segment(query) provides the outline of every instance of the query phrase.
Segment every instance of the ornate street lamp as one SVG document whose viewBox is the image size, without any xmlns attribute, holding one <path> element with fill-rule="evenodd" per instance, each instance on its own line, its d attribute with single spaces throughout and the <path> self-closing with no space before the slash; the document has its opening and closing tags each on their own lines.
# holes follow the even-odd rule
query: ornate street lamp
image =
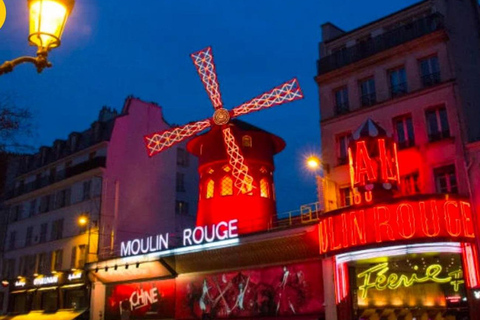
<svg viewBox="0 0 480 320">
<path fill-rule="evenodd" d="M 75 0 L 27 0 L 30 18 L 30 32 L 28 38 L 29 44 L 38 48 L 37 57 L 26 56 L 17 58 L 13 60 L 4 62 L 0 67 L 0 75 L 11 72 L 15 66 L 23 63 L 30 62 L 35 65 L 39 74 L 45 67 L 51 67 L 52 65 L 47 59 L 48 51 L 61 45 L 61 37 L 68 18 L 74 6 Z"/>
</svg>

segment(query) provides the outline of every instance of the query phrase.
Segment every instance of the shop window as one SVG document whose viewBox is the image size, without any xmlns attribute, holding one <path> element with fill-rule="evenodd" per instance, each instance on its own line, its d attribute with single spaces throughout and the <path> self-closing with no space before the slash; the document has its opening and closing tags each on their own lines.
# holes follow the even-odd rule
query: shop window
<svg viewBox="0 0 480 320">
<path fill-rule="evenodd" d="M 353 193 L 350 187 L 344 187 L 339 189 L 340 197 L 340 207 L 344 207 L 351 206 L 353 203 Z"/>
<path fill-rule="evenodd" d="M 181 166 L 182 167 L 188 167 L 189 165 L 189 156 L 188 152 L 184 149 L 179 147 L 178 149 L 177 147 L 177 165 Z"/>
<path fill-rule="evenodd" d="M 50 272 L 50 267 L 47 260 L 47 253 L 42 253 L 38 254 L 38 262 L 37 273 L 42 274 L 46 274 Z"/>
<path fill-rule="evenodd" d="M 403 116 L 397 117 L 393 119 L 395 134 L 396 140 L 398 144 L 398 149 L 402 149 L 414 146 L 415 142 L 414 132 L 412 119 L 411 115 L 405 115 Z"/>
<path fill-rule="evenodd" d="M 252 140 L 251 136 L 247 135 L 246 135 L 242 137 L 242 146 L 245 147 L 252 147 Z"/>
<path fill-rule="evenodd" d="M 185 192 L 185 174 L 177 172 L 176 175 L 176 192 Z"/>
<path fill-rule="evenodd" d="M 376 102 L 376 98 L 375 81 L 373 77 L 363 80 L 359 83 L 361 94 L 361 105 L 362 107 L 371 106 L 375 104 Z"/>
<path fill-rule="evenodd" d="M 175 209 L 175 213 L 177 214 L 184 215 L 188 215 L 189 211 L 189 207 L 188 202 L 176 200 Z"/>
<path fill-rule="evenodd" d="M 87 308 L 88 306 L 87 301 L 86 290 L 82 289 L 71 289 L 65 291 L 65 301 L 64 308 L 73 309 L 75 310 Z"/>
<path fill-rule="evenodd" d="M 13 299 L 13 312 L 17 314 L 24 314 L 29 312 L 27 301 L 27 293 L 23 292 L 25 293 L 21 293 L 10 295 Z"/>
<path fill-rule="evenodd" d="M 349 106 L 348 91 L 347 87 L 341 87 L 343 88 L 339 88 L 334 91 L 335 105 L 335 115 L 340 115 L 345 114 L 349 112 Z"/>
<path fill-rule="evenodd" d="M 408 89 L 405 68 L 401 67 L 396 69 L 388 71 L 388 75 L 390 83 L 390 93 L 392 98 L 393 98 L 404 95 L 408 92 Z"/>
<path fill-rule="evenodd" d="M 51 290 L 43 291 L 41 294 L 41 299 L 42 303 L 41 304 L 41 308 L 46 312 L 54 312 L 58 310 L 58 302 L 59 298 L 58 295 L 58 291 L 56 288 L 55 290 Z"/>
<path fill-rule="evenodd" d="M 436 186 L 436 193 L 458 193 L 458 189 L 455 170 L 455 165 L 449 165 L 434 169 L 434 173 Z"/>
<path fill-rule="evenodd" d="M 231 177 L 229 176 L 224 176 L 221 181 L 221 195 L 224 196 L 228 196 L 233 195 L 233 181 Z"/>
<path fill-rule="evenodd" d="M 419 63 L 422 83 L 424 87 L 432 86 L 441 82 L 439 62 L 437 56 L 432 56 L 425 59 L 420 60 Z"/>
<path fill-rule="evenodd" d="M 419 176 L 418 172 L 415 172 L 401 177 L 400 188 L 401 193 L 404 195 L 409 195 L 416 194 L 420 193 L 419 182 Z"/>
<path fill-rule="evenodd" d="M 345 133 L 337 136 L 336 140 L 337 146 L 337 159 L 338 165 L 343 165 L 348 163 L 348 150 L 349 144 L 352 138 L 351 133 Z"/>
<path fill-rule="evenodd" d="M 267 179 L 263 178 L 260 181 L 260 196 L 263 198 L 269 198 L 269 185 Z"/>
<path fill-rule="evenodd" d="M 213 198 L 214 194 L 214 181 L 210 179 L 207 181 L 206 194 L 205 198 L 208 199 Z"/>
<path fill-rule="evenodd" d="M 445 106 L 441 106 L 439 107 L 433 108 L 426 110 L 427 131 L 428 133 L 429 141 L 432 142 L 436 141 L 450 137 L 449 122 L 448 123 L 447 112 Z"/>
</svg>

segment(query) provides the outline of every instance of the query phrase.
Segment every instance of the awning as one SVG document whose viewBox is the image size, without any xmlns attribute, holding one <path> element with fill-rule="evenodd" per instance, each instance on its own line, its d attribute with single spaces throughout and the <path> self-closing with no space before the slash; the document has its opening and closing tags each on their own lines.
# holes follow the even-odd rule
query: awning
<svg viewBox="0 0 480 320">
<path fill-rule="evenodd" d="M 35 319 L 44 320 L 72 320 L 76 318 L 86 311 L 87 309 L 81 310 L 60 310 L 55 313 L 45 313 L 42 311 L 32 311 L 27 314 L 0 317 L 0 320 L 37 320 Z"/>
</svg>

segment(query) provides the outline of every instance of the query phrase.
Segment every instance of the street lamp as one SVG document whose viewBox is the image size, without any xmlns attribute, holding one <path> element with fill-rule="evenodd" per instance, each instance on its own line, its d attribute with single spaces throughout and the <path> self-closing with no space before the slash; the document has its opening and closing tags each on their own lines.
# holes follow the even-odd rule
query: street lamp
<svg viewBox="0 0 480 320">
<path fill-rule="evenodd" d="M 305 164 L 308 169 L 309 170 L 315 174 L 315 175 L 317 190 L 318 203 L 319 211 L 325 211 L 324 190 L 324 179 L 322 176 L 323 173 L 321 167 L 321 162 L 320 158 L 316 155 L 311 155 L 305 158 Z"/>
<path fill-rule="evenodd" d="M 51 67 L 52 65 L 47 59 L 48 52 L 52 49 L 60 46 L 61 40 L 60 40 L 68 18 L 74 6 L 75 0 L 27 0 L 30 18 L 30 30 L 28 38 L 29 44 L 38 48 L 36 57 L 26 56 L 20 57 L 13 60 L 4 62 L 0 67 L 0 75 L 11 72 L 17 65 L 28 62 L 33 63 L 36 67 L 39 74 L 45 67 Z"/>
<path fill-rule="evenodd" d="M 78 217 L 78 224 L 83 227 L 86 227 L 87 229 L 87 246 L 85 252 L 85 256 L 84 258 L 85 264 L 88 263 L 89 254 L 90 248 L 90 220 L 88 215 L 84 214 Z"/>
</svg>

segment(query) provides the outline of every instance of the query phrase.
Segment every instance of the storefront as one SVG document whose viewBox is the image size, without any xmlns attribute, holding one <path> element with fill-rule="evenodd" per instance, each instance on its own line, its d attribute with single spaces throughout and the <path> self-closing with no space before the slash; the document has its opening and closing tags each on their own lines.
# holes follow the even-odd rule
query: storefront
<svg viewBox="0 0 480 320">
<path fill-rule="evenodd" d="M 81 319 L 88 307 L 89 299 L 89 287 L 86 281 L 85 273 L 82 269 L 68 272 L 60 272 L 50 275 L 40 275 L 31 279 L 19 277 L 14 283 L 10 284 L 9 315 L 4 319 L 45 319 L 49 318 L 56 319 Z"/>
<path fill-rule="evenodd" d="M 160 252 L 147 255 L 139 255 L 99 262 L 89 266 L 90 275 L 94 284 L 91 319 L 101 319 L 100 315 L 106 320 L 120 319 L 121 315 L 130 319 L 217 319 L 226 318 L 249 319 L 253 318 L 300 319 L 324 319 L 324 300 L 322 263 L 318 254 L 318 235 L 316 226 L 304 226 L 299 228 L 282 231 L 243 236 L 234 243 L 222 241 L 212 242 L 219 245 L 213 248 L 206 248 L 201 245 L 189 247 L 189 252 L 176 251 L 179 247 L 159 256 Z"/>
</svg>

